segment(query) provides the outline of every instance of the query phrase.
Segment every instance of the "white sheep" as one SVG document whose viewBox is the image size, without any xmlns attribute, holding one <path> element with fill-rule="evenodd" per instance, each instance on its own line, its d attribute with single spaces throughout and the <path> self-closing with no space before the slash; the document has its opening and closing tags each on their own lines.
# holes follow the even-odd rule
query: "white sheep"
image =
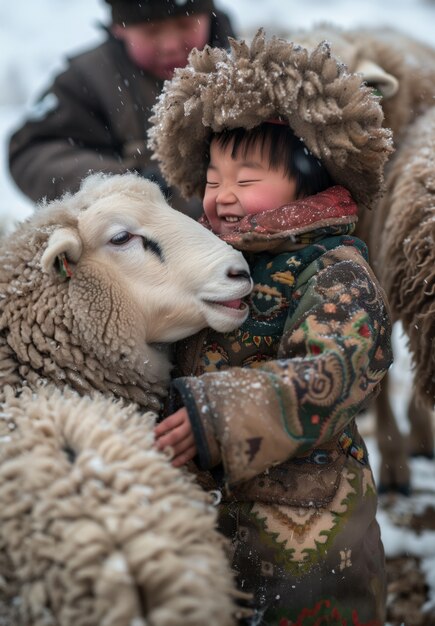
<svg viewBox="0 0 435 626">
<path fill-rule="evenodd" d="M 225 333 L 243 322 L 248 312 L 241 300 L 252 288 L 244 257 L 189 218 L 167 206 L 157 186 L 133 174 L 109 177 L 100 174 L 89 177 L 76 195 L 69 195 L 40 209 L 4 241 L 0 252 L 0 591 L 0 621 L 16 626 L 120 626 L 231 625 L 234 608 L 232 581 L 210 496 L 184 471 L 173 468 L 167 458 L 153 449 L 154 413 L 143 409 L 158 409 L 168 387 L 170 363 L 165 345 L 209 325 Z"/>
</svg>

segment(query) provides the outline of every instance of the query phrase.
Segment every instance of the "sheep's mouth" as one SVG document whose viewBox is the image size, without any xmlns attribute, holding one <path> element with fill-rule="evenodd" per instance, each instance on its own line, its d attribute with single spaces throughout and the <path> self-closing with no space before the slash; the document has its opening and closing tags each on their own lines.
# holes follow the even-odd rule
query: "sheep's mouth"
<svg viewBox="0 0 435 626">
<path fill-rule="evenodd" d="M 233 299 L 235 300 L 221 301 L 222 302 L 214 301 L 203 301 L 209 306 L 214 307 L 222 309 L 231 309 L 235 311 L 239 311 L 246 312 L 248 305 L 241 299 Z"/>
</svg>

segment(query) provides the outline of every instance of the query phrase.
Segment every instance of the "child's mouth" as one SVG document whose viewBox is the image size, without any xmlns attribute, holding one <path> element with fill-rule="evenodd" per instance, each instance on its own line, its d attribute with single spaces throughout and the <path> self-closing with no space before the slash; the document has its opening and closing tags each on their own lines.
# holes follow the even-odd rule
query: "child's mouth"
<svg viewBox="0 0 435 626">
<path fill-rule="evenodd" d="M 230 223 L 234 223 L 239 222 L 241 218 L 236 216 L 224 216 L 223 219 L 226 222 Z"/>
</svg>

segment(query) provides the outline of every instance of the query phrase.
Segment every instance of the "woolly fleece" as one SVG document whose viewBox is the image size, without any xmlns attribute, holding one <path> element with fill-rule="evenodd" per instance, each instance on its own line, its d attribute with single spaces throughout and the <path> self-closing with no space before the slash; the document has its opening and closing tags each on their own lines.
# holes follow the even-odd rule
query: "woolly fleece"
<svg viewBox="0 0 435 626">
<path fill-rule="evenodd" d="M 410 125 L 399 149 L 389 169 L 387 180 L 387 195 L 381 202 L 371 232 L 371 248 L 377 250 L 375 268 L 387 293 L 395 319 L 400 319 L 409 338 L 409 346 L 413 356 L 415 371 L 414 379 L 421 398 L 432 407 L 435 402 L 435 243 L 435 108 L 431 108 Z"/>
<path fill-rule="evenodd" d="M 165 456 L 152 448 L 155 413 L 140 413 L 135 406 L 98 395 L 83 398 L 72 392 L 46 387 L 35 393 L 25 388 L 18 399 L 9 387 L 6 391 L 6 402 L 0 422 L 0 442 L 9 444 L 0 446 L 0 564 L 4 591 L 20 600 L 20 618 L 8 625 L 115 626 L 167 626 L 216 624 L 227 626 L 232 624 L 231 579 L 215 527 L 216 515 L 211 496 L 194 483 L 190 475 L 172 467 Z"/>
<path fill-rule="evenodd" d="M 162 368 L 149 372 L 151 365 L 147 345 L 135 340 L 135 329 L 124 314 L 126 298 L 109 284 L 88 293 L 79 290 L 80 300 L 74 300 L 74 291 L 84 279 L 77 271 L 72 280 L 41 268 L 41 257 L 56 226 L 75 228 L 79 212 L 114 191 L 133 194 L 147 186 L 158 187 L 133 175 L 87 179 L 78 193 L 41 208 L 2 243 L 0 261 L 0 621 L 11 626 L 146 626 L 202 626 L 206 624 L 233 625 L 235 587 L 221 536 L 216 529 L 216 513 L 211 496 L 196 485 L 186 471 L 173 468 L 167 456 L 153 449 L 155 414 L 143 409 L 160 407 L 170 366 L 167 356 L 162 352 Z M 93 315 L 74 315 L 74 309 L 83 299 L 98 303 Z M 79 323 L 90 329 L 92 342 L 77 328 Z M 100 291 L 110 293 L 109 302 L 94 295 Z M 132 357 L 135 350 L 140 350 L 138 359 Z"/>
<path fill-rule="evenodd" d="M 322 40 L 328 41 L 333 55 L 347 66 L 350 72 L 356 72 L 364 61 L 373 62 L 385 72 L 393 76 L 398 82 L 398 90 L 393 96 L 383 98 L 381 102 L 384 113 L 384 126 L 392 129 L 394 144 L 399 144 L 410 123 L 434 104 L 435 86 L 435 49 L 408 35 L 394 29 L 382 28 L 358 28 L 345 30 L 337 26 L 329 24 L 320 24 L 308 30 L 291 31 L 288 36 L 291 40 L 313 51 Z"/>
<path fill-rule="evenodd" d="M 58 387 L 68 386 L 83 394 L 96 390 L 139 403 L 142 407 L 158 409 L 167 390 L 148 374 L 145 352 L 140 359 L 133 358 L 137 345 L 134 329 L 129 323 L 128 310 L 122 297 L 118 298 L 120 309 L 116 316 L 110 306 L 110 298 L 115 298 L 106 284 L 107 302 L 100 301 L 92 309 L 93 315 L 74 316 L 74 307 L 86 305 L 93 293 L 93 286 L 87 278 L 86 289 L 80 291 L 81 282 L 77 280 L 70 290 L 69 280 L 41 271 L 41 259 L 50 236 L 59 226 L 76 227 L 79 213 L 108 191 L 109 180 L 105 186 L 97 185 L 92 189 L 92 181 L 88 180 L 80 192 L 43 206 L 30 218 L 20 224 L 0 250 L 0 378 L 3 385 L 14 385 L 18 390 L 23 383 L 35 386 L 41 378 L 52 382 Z M 91 337 L 90 346 L 83 348 L 85 334 Z M 132 179 L 117 177 L 125 185 L 132 184 Z M 165 374 L 169 378 L 169 363 Z M 95 293 L 105 292 L 100 287 Z M 124 357 L 120 358 L 121 344 Z"/>
</svg>

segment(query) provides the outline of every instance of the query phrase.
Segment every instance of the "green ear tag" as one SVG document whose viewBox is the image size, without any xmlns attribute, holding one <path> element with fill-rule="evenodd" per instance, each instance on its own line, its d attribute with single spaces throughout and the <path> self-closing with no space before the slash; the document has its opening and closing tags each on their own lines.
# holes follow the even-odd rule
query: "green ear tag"
<svg viewBox="0 0 435 626">
<path fill-rule="evenodd" d="M 59 268 L 59 272 L 62 277 L 66 278 L 70 278 L 74 275 L 69 265 L 65 254 L 63 253 L 58 256 Z"/>
</svg>

